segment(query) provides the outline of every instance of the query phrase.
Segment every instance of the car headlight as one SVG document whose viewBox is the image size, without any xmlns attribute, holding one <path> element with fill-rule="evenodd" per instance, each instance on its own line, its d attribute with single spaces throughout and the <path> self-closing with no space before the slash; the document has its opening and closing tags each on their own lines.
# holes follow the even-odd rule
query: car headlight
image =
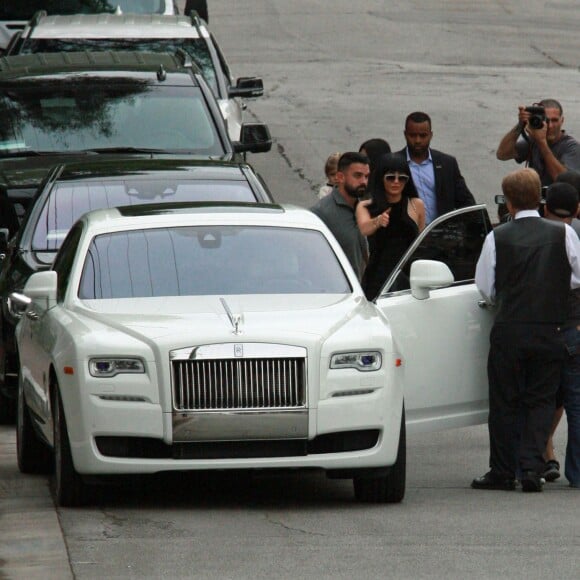
<svg viewBox="0 0 580 580">
<path fill-rule="evenodd" d="M 116 376 L 118 374 L 123 374 L 127 373 L 131 374 L 136 373 L 144 373 L 145 369 L 143 361 L 137 358 L 122 358 L 113 357 L 109 358 L 94 358 L 89 360 L 89 371 L 92 376 L 102 378 L 108 378 Z"/>
<path fill-rule="evenodd" d="M 363 351 L 361 352 L 349 352 L 333 354 L 330 361 L 330 368 L 336 369 L 347 368 L 354 368 L 360 371 L 375 371 L 380 369 L 382 364 L 382 357 L 380 352 L 376 351 Z"/>
</svg>

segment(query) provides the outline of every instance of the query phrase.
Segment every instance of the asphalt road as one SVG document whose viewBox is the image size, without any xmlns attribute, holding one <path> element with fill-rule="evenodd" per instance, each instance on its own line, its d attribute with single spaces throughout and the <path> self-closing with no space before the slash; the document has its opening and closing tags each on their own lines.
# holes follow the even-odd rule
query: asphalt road
<svg viewBox="0 0 580 580">
<path fill-rule="evenodd" d="M 236 75 L 263 75 L 266 97 L 250 102 L 250 114 L 268 123 L 276 143 L 271 153 L 252 157 L 252 162 L 271 186 L 277 200 L 310 206 L 323 179 L 323 162 L 332 151 L 357 150 L 365 139 L 384 137 L 395 151 L 404 147 L 404 119 L 409 112 L 422 109 L 432 116 L 434 136 L 432 146 L 456 156 L 465 179 L 478 201 L 486 204 L 495 220 L 494 194 L 500 193 L 501 177 L 517 167 L 514 162 L 499 162 L 494 154 L 501 137 L 517 122 L 517 104 L 529 104 L 546 97 L 558 98 L 564 106 L 565 128 L 580 139 L 580 94 L 578 90 L 578 31 L 580 27 L 580 12 L 574 0 L 485 0 L 430 0 L 426 2 L 403 0 L 252 0 L 224 1 L 210 0 L 210 23 Z"/>
<path fill-rule="evenodd" d="M 477 492 L 468 488 L 471 479 L 487 470 L 487 428 L 481 427 L 408 438 L 408 492 L 402 505 L 364 506 L 354 502 L 350 481 L 329 481 L 320 473 L 175 475 L 146 479 L 123 490 L 103 490 L 93 508 L 57 511 L 74 577 L 81 580 L 97 578 L 523 578 L 575 578 L 580 568 L 580 493 L 567 487 L 564 478 L 546 486 L 545 493 Z M 336 150 L 356 149 L 367 137 L 385 137 L 395 149 L 403 147 L 403 122 L 407 113 L 420 108 L 432 114 L 435 137 L 432 145 L 456 156 L 472 192 L 494 212 L 493 195 L 499 191 L 500 178 L 516 165 L 496 161 L 494 152 L 500 137 L 515 121 L 517 106 L 550 95 L 563 101 L 568 130 L 580 138 L 578 67 L 580 14 L 574 1 L 504 0 L 477 2 L 462 0 L 399 1 L 359 0 L 209 0 L 210 24 L 237 76 L 262 75 L 266 88 L 266 97 L 249 103 L 248 116 L 268 123 L 276 143 L 271 153 L 249 159 L 263 175 L 278 200 L 306 206 L 313 204 L 327 154 Z M 2 467 L 5 484 L 0 496 L 34 497 L 34 505 L 44 506 L 48 492 L 44 479 L 19 476 L 9 460 Z M 556 440 L 559 457 L 563 458 L 566 424 L 562 424 Z M 61 577 L 39 569 L 37 575 L 5 577 Z M 5 428 L 0 435 L 6 441 L 11 435 Z"/>
</svg>

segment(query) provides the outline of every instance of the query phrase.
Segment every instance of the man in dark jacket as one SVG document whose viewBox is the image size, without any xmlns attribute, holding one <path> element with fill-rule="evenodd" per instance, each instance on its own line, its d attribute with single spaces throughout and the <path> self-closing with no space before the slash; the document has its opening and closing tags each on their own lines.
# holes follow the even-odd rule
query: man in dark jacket
<svg viewBox="0 0 580 580">
<path fill-rule="evenodd" d="M 431 149 L 430 144 L 433 135 L 430 116 L 423 112 L 413 112 L 406 117 L 404 135 L 408 146 L 399 152 L 405 157 L 409 165 L 415 190 L 426 206 L 426 225 L 437 217 L 458 208 L 474 205 L 475 200 L 460 172 L 456 158 L 443 152 Z"/>
<path fill-rule="evenodd" d="M 564 223 L 541 219 L 537 209 L 540 203 L 541 185 L 537 172 L 528 168 L 509 173 L 502 181 L 502 188 L 512 220 L 496 228 L 486 237 L 476 269 L 475 281 L 486 302 L 495 305 L 495 320 L 490 336 L 490 348 L 488 360 L 489 402 L 490 472 L 472 481 L 472 488 L 514 490 L 516 477 L 520 478 L 523 491 L 536 492 L 543 490 L 544 452 L 550 431 L 565 351 L 561 328 L 567 317 L 568 296 L 571 289 L 580 287 L 580 241 L 572 228 Z"/>
</svg>

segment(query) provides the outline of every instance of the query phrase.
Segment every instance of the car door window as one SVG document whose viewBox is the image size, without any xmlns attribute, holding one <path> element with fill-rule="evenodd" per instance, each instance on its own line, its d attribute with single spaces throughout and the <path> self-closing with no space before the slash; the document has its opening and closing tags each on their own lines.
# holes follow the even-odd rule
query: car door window
<svg viewBox="0 0 580 580">
<path fill-rule="evenodd" d="M 414 243 L 401 260 L 386 282 L 381 294 L 385 294 L 404 291 L 410 291 L 410 269 L 413 262 L 417 260 L 435 260 L 443 262 L 449 267 L 454 277 L 455 284 L 465 284 L 473 281 L 475 274 L 475 269 L 485 237 L 492 228 L 486 208 L 482 205 L 454 211 L 441 217 L 430 224 Z"/>
</svg>

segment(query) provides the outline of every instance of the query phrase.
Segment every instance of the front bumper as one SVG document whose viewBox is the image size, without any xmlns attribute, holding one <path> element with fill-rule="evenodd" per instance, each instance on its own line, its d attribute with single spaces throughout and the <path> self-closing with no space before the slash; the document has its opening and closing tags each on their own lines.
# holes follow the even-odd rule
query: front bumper
<svg viewBox="0 0 580 580">
<path fill-rule="evenodd" d="M 306 431 L 295 421 L 296 417 L 283 419 L 281 425 L 276 422 L 275 413 L 264 413 L 271 422 L 271 431 L 264 432 L 264 437 L 257 437 L 249 422 L 249 437 L 238 437 L 234 439 L 210 437 L 193 441 L 169 441 L 163 434 L 172 432 L 172 413 L 163 413 L 160 405 L 140 402 L 109 401 L 93 396 L 83 398 L 82 413 L 68 420 L 73 458 L 77 471 L 82 474 L 149 474 L 166 471 L 244 469 L 315 468 L 330 470 L 358 469 L 390 466 L 396 461 L 402 408 L 402 390 L 395 388 L 381 388 L 370 393 L 320 400 L 317 407 L 306 410 Z"/>
</svg>

